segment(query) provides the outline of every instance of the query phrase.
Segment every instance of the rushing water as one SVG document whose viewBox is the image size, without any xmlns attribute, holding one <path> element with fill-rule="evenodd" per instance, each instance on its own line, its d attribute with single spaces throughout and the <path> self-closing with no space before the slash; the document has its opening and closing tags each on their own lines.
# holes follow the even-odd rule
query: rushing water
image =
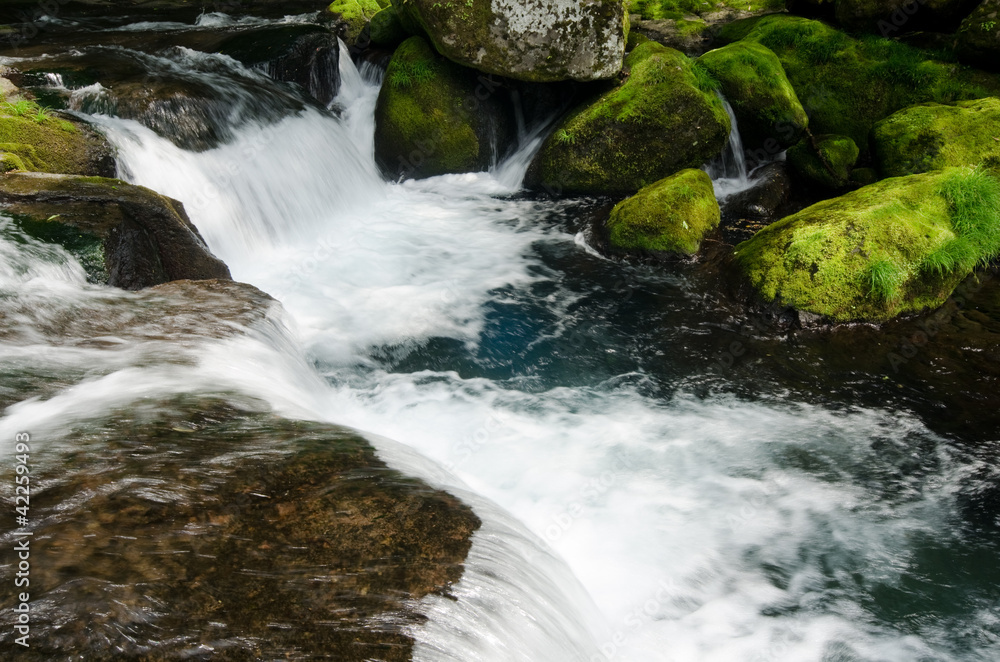
<svg viewBox="0 0 1000 662">
<path fill-rule="evenodd" d="M 239 392 L 265 399 L 284 415 L 339 423 L 366 431 L 389 464 L 461 495 L 483 520 L 454 600 L 432 596 L 421 606 L 431 620 L 413 631 L 419 660 L 721 660 L 829 661 L 994 660 L 1000 656 L 996 535 L 967 527 L 958 504 L 964 482 L 978 469 L 906 409 L 810 396 L 764 378 L 737 386 L 710 370 L 720 349 L 730 347 L 729 318 L 697 278 L 667 269 L 616 263 L 600 257 L 581 240 L 599 201 L 538 199 L 519 195 L 519 184 L 537 139 L 492 171 L 396 183 L 383 182 L 373 162 L 373 111 L 381 73 L 369 65 L 359 72 L 345 55 L 339 115 L 311 107 L 276 120 L 241 122 L 225 145 L 191 152 L 131 120 L 97 116 L 118 150 L 121 176 L 181 200 L 215 253 L 229 264 L 235 277 L 273 294 L 283 305 L 270 326 L 236 338 L 172 343 L 167 339 L 127 339 L 110 347 L 61 344 L 42 334 L 0 354 L 7 375 L 24 370 L 61 376 L 0 418 L 0 439 L 29 428 L 38 434 L 154 394 Z M 0 287 L 14 295 L 26 334 L 46 309 L 106 305 L 140 296 L 85 285 L 83 272 L 66 253 L 5 234 Z M 180 51 L 170 65 L 196 68 L 204 56 Z M 230 61 L 233 79 L 251 75 Z"/>
</svg>

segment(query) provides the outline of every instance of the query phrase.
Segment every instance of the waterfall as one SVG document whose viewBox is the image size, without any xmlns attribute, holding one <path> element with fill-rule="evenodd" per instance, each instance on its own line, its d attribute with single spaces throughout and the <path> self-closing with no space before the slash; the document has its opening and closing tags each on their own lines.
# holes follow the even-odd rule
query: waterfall
<svg viewBox="0 0 1000 662">
<path fill-rule="evenodd" d="M 720 99 L 728 115 L 731 125 L 731 129 L 727 143 L 719 156 L 703 168 L 713 181 L 716 197 L 721 201 L 734 194 L 749 189 L 752 183 L 747 171 L 747 164 L 737 121 L 731 105 L 720 93 Z"/>
</svg>

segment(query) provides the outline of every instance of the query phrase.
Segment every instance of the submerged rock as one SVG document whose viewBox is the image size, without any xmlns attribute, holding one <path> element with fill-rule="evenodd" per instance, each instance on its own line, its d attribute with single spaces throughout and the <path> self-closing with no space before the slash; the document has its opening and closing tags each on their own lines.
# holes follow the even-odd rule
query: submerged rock
<svg viewBox="0 0 1000 662">
<path fill-rule="evenodd" d="M 1000 253 L 1000 183 L 988 171 L 954 168 L 929 173 L 885 180 L 834 199 L 820 202 L 767 227 L 736 248 L 735 258 L 744 273 L 763 298 L 838 321 L 866 320 L 883 321 L 902 313 L 940 306 L 974 268 Z"/>
<path fill-rule="evenodd" d="M 884 176 L 897 176 L 935 170 L 950 166 L 974 166 L 990 158 L 1000 159 L 1000 98 L 990 98 L 978 100 L 958 102 L 953 105 L 931 104 L 918 105 L 901 110 L 876 124 L 873 133 L 874 152 L 878 166 Z"/>
<path fill-rule="evenodd" d="M 48 438 L 42 480 L 32 487 L 31 595 L 32 599 L 31 648 L 22 650 L 9 636 L 0 643 L 0 655 L 34 661 L 63 658 L 168 660 L 179 659 L 313 659 L 410 661 L 414 642 L 407 632 L 424 622 L 416 603 L 427 594 L 445 594 L 459 578 L 480 519 L 456 498 L 387 467 L 358 433 L 337 426 L 286 420 L 268 412 L 262 403 L 244 398 L 183 397 L 138 403 L 69 430 L 64 438 Z M 6 591 L 0 605 L 7 612 L 15 606 L 15 593 Z M 0 574 L 12 586 L 14 566 L 7 564 Z"/>
<path fill-rule="evenodd" d="M 712 181 L 703 170 L 687 169 L 644 188 L 636 194 L 615 206 L 607 222 L 609 245 L 613 252 L 655 256 L 667 254 L 692 255 L 697 253 L 705 236 L 719 225 L 720 211 L 714 193 Z"/>
<path fill-rule="evenodd" d="M 92 266 L 92 279 L 112 286 L 133 290 L 181 279 L 230 279 L 230 273 L 225 264 L 211 253 L 184 211 L 182 204 L 145 188 L 106 178 L 51 175 L 36 173 L 9 173 L 0 177 L 0 203 L 7 212 L 19 218 L 22 229 L 31 236 L 58 243 L 71 242 L 66 248 L 81 252 L 84 260 Z"/>
<path fill-rule="evenodd" d="M 398 47 L 390 61 L 375 109 L 375 156 L 382 170 L 392 177 L 421 177 L 482 170 L 490 164 L 495 146 L 500 150 L 511 140 L 509 110 L 505 105 L 506 91 L 500 88 L 500 81 L 480 76 L 439 56 L 422 37 L 411 37 Z"/>
<path fill-rule="evenodd" d="M 787 160 L 794 173 L 811 183 L 830 190 L 842 189 L 849 183 L 852 169 L 858 159 L 860 150 L 850 137 L 835 135 L 819 135 L 804 138 L 787 152 Z"/>
<path fill-rule="evenodd" d="M 722 93 L 731 105 L 738 124 L 744 147 L 749 150 L 763 149 L 772 154 L 776 154 L 795 144 L 808 125 L 808 118 L 776 55 L 764 46 L 751 42 L 738 42 L 709 52 L 700 57 L 698 62 L 705 66 L 720 83 Z"/>
<path fill-rule="evenodd" d="M 428 37 L 438 52 L 455 62 L 484 72 L 526 81 L 549 82 L 568 80 L 587 81 L 611 78 L 620 72 L 628 29 L 626 8 L 622 0 L 554 0 L 548 3 L 537 0 L 469 0 L 445 2 L 434 0 L 392 0 L 405 25 L 420 28 Z"/>
<path fill-rule="evenodd" d="M 701 166 L 719 153 L 726 142 L 730 129 L 729 119 L 705 72 L 681 53 L 653 42 L 644 42 L 625 59 L 628 75 L 624 83 L 593 101 L 577 108 L 545 141 L 529 169 L 526 180 L 528 186 L 558 193 L 630 194 L 682 169 Z"/>
</svg>

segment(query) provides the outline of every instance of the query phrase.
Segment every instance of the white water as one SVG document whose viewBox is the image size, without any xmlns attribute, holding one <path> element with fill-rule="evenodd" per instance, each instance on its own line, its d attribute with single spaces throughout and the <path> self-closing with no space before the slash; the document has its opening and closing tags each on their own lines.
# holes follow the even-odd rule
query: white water
<svg viewBox="0 0 1000 662">
<path fill-rule="evenodd" d="M 289 318 L 238 337 L 175 349 L 191 364 L 130 358 L 136 347 L 90 351 L 86 357 L 60 356 L 65 364 L 92 363 L 96 355 L 118 357 L 47 400 L 31 400 L 11 407 L 0 422 L 0 439 L 30 428 L 37 436 L 134 399 L 176 392 L 238 391 L 266 399 L 284 415 L 331 421 L 369 431 L 379 452 L 390 464 L 464 496 L 484 520 L 454 600 L 430 598 L 423 604 L 431 622 L 413 632 L 419 660 L 584 660 L 677 661 L 996 659 L 996 642 L 965 658 L 955 657 L 934 630 L 923 636 L 897 630 L 871 617 L 848 587 L 860 577 L 893 585 L 909 565 L 917 538 L 948 531 L 958 473 L 943 453 L 938 474 L 906 483 L 905 497 L 886 499 L 863 477 L 892 467 L 892 460 L 876 451 L 875 441 L 905 453 L 915 439 L 935 439 L 916 420 L 875 410 L 840 412 L 786 402 L 747 402 L 731 397 L 652 399 L 634 384 L 640 376 L 588 387 L 558 386 L 531 392 L 453 372 L 388 372 L 371 358 L 370 348 L 389 345 L 406 354 L 435 337 L 454 338 L 472 349 L 482 342 L 485 303 L 497 297 L 495 288 L 559 279 L 542 267 L 531 247 L 537 242 L 561 243 L 580 251 L 573 238 L 535 222 L 556 204 L 495 197 L 513 192 L 527 162 L 524 151 L 494 172 L 452 176 L 396 185 L 380 181 L 370 158 L 375 87 L 347 65 L 341 101 L 347 108 L 343 121 L 310 110 L 271 126 L 247 125 L 227 146 L 194 155 L 132 122 L 103 118 L 128 178 L 181 200 L 215 252 L 231 266 L 235 277 L 255 284 L 280 298 Z M 45 263 L 0 272 L 0 290 L 58 305 L 97 296 L 65 256 L 34 256 Z M 575 295 L 557 287 L 545 303 L 559 314 Z M 814 459 L 808 470 L 793 460 L 804 453 Z"/>
<path fill-rule="evenodd" d="M 749 175 L 741 137 L 738 129 L 736 117 L 730 103 L 719 95 L 731 123 L 731 129 L 727 144 L 722 153 L 717 159 L 704 168 L 712 179 L 717 199 L 721 201 L 736 193 L 746 190 L 752 186 L 752 180 Z"/>
</svg>

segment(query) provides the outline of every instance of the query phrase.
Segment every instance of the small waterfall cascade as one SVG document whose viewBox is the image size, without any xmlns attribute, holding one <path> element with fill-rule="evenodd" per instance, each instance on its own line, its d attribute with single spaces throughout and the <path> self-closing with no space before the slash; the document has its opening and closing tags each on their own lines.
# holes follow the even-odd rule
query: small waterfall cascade
<svg viewBox="0 0 1000 662">
<path fill-rule="evenodd" d="M 721 100 L 730 120 L 731 126 L 728 142 L 719 156 L 703 168 L 713 181 L 716 197 L 721 201 L 734 194 L 745 190 L 751 187 L 752 181 L 748 173 L 745 155 L 736 117 L 730 103 L 720 95 Z"/>
</svg>

